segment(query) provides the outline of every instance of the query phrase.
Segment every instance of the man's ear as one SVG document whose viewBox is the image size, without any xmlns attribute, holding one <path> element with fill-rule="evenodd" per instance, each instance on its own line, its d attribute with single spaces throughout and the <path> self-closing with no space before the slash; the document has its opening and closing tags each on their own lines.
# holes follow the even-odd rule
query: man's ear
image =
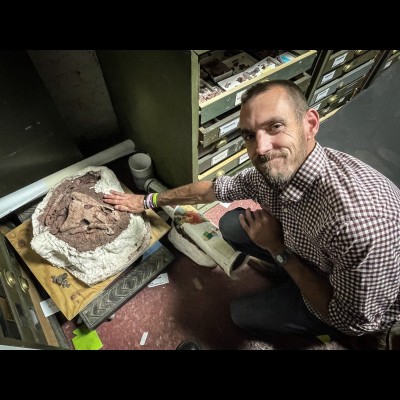
<svg viewBox="0 0 400 400">
<path fill-rule="evenodd" d="M 316 109 L 310 108 L 306 113 L 305 118 L 305 122 L 306 136 L 307 140 L 314 138 L 317 133 L 319 129 L 319 115 Z"/>
</svg>

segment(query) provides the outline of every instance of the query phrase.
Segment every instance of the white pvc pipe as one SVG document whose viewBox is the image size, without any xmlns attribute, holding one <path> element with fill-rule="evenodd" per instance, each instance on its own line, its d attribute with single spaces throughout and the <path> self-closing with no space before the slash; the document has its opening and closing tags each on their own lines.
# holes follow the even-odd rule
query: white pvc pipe
<svg viewBox="0 0 400 400">
<path fill-rule="evenodd" d="M 48 176 L 10 194 L 0 198 L 0 218 L 30 202 L 44 195 L 54 186 L 63 179 L 70 176 L 81 169 L 91 166 L 97 166 L 102 165 L 129 154 L 135 150 L 135 146 L 132 140 L 129 139 L 109 148 L 90 157 L 74 164 Z"/>
</svg>

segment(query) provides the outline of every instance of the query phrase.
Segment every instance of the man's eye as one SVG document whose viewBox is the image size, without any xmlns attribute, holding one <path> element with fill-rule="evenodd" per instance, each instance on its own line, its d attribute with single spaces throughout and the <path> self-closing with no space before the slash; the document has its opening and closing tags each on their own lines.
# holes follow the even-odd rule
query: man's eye
<svg viewBox="0 0 400 400">
<path fill-rule="evenodd" d="M 255 136 L 254 134 L 244 134 L 246 135 L 242 135 L 242 136 L 245 141 L 249 141 L 254 140 Z"/>
<path fill-rule="evenodd" d="M 280 123 L 277 123 L 272 125 L 272 130 L 277 130 L 283 127 L 284 126 Z"/>
</svg>

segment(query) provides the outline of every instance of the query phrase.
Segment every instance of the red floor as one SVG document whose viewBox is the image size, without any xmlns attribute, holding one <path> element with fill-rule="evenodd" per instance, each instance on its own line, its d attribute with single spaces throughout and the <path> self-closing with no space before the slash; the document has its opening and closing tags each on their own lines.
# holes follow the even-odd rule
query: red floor
<svg viewBox="0 0 400 400">
<path fill-rule="evenodd" d="M 344 348 L 337 343 L 324 344 L 316 338 L 283 337 L 266 342 L 254 341 L 232 323 L 230 317 L 229 304 L 233 298 L 243 293 L 269 287 L 273 284 L 262 274 L 245 265 L 238 270 L 236 279 L 230 279 L 220 267 L 210 268 L 200 266 L 174 248 L 164 236 L 162 241 L 175 255 L 174 261 L 164 270 L 168 275 L 169 283 L 151 288 L 146 287 L 115 313 L 114 318 L 110 321 L 102 323 L 96 330 L 103 345 L 103 350 L 171 350 L 176 348 L 182 340 L 193 339 L 201 343 L 204 349 L 218 350 L 225 349 L 338 349 Z M 214 207 L 205 214 L 210 220 L 217 224 L 220 218 L 227 210 L 238 206 L 256 208 L 252 202 L 234 202 L 227 208 L 221 205 Z M 74 335 L 72 331 L 77 327 L 77 319 L 70 321 L 61 321 L 63 329 L 73 349 L 71 340 Z"/>
</svg>

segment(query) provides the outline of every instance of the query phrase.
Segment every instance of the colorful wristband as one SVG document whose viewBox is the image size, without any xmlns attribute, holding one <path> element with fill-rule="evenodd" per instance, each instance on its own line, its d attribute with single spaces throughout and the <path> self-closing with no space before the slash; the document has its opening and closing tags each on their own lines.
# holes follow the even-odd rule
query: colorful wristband
<svg viewBox="0 0 400 400">
<path fill-rule="evenodd" d="M 152 198 L 152 202 L 154 206 L 154 208 L 157 208 L 158 206 L 157 201 L 158 197 L 158 193 L 153 193 Z"/>
</svg>

